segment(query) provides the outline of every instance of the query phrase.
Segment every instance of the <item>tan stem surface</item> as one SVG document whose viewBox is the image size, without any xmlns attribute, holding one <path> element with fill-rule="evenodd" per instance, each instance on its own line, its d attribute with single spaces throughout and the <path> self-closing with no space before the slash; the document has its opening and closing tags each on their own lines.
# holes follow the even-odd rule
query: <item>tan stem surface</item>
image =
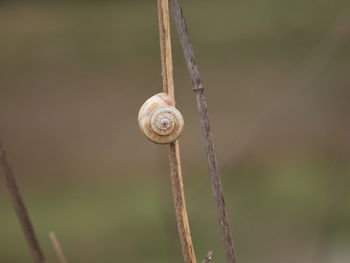
<svg viewBox="0 0 350 263">
<path fill-rule="evenodd" d="M 54 232 L 50 232 L 49 235 L 51 242 L 56 253 L 60 263 L 68 263 L 68 260 L 67 260 L 62 248 L 62 247 L 59 241 Z"/>
<path fill-rule="evenodd" d="M 193 247 L 186 206 L 182 173 L 180 155 L 179 142 L 178 140 L 170 144 L 169 149 L 169 162 L 172 185 L 172 189 L 176 215 L 178 229 L 184 260 L 185 263 L 196 263 L 196 259 Z M 159 27 L 162 70 L 163 87 L 163 91 L 167 93 L 171 97 L 174 107 L 175 105 L 175 95 L 173 75 L 173 68 L 171 44 L 170 22 L 169 15 L 169 7 L 168 0 L 158 0 Z"/>
</svg>

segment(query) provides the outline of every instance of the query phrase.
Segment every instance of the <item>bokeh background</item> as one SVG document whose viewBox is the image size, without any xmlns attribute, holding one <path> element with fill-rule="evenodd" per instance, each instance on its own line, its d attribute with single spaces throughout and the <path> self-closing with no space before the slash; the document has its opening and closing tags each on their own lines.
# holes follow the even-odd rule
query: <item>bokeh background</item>
<svg viewBox="0 0 350 263">
<path fill-rule="evenodd" d="M 182 262 L 173 208 L 167 160 L 167 147 L 150 144 L 139 132 L 137 118 L 138 109 L 146 99 L 161 90 L 161 82 L 156 1 L 0 1 L 0 137 L 5 147 L 49 263 L 57 261 L 48 238 L 48 231 L 56 231 L 70 262 L 102 263 L 119 262 L 168 263 Z M 350 263 L 350 162 L 350 8 L 347 0 L 259 0 L 239 1 L 182 0 L 193 43 L 204 80 L 229 215 L 240 262 L 249 263 L 297 262 L 302 263 Z M 174 65 L 177 103 L 186 120 L 186 129 L 181 139 L 182 157 L 188 208 L 196 253 L 199 261 L 210 249 L 214 252 L 214 262 L 224 262 L 223 250 L 212 196 L 194 96 L 177 36 L 173 31 Z M 32 262 L 1 177 L 0 193 L 0 263 Z"/>
</svg>

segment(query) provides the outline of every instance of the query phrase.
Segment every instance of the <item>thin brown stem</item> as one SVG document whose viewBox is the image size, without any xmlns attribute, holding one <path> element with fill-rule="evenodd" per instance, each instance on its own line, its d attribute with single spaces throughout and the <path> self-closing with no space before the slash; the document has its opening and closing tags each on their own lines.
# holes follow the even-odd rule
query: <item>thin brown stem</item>
<svg viewBox="0 0 350 263">
<path fill-rule="evenodd" d="M 24 233 L 30 250 L 35 263 L 44 263 L 45 259 L 43 253 L 41 249 L 36 235 L 27 210 L 23 200 L 20 193 L 19 189 L 12 170 L 10 166 L 5 152 L 2 147 L 0 142 L 0 170 L 3 174 L 5 178 L 6 182 L 6 186 L 11 198 L 14 208 L 16 212 Z"/>
<path fill-rule="evenodd" d="M 62 247 L 55 233 L 54 232 L 50 232 L 49 235 L 51 242 L 56 253 L 60 263 L 68 263 L 68 260 L 67 260 L 62 248 Z"/>
<path fill-rule="evenodd" d="M 226 210 L 222 186 L 213 140 L 211 126 L 209 121 L 207 104 L 205 95 L 204 94 L 204 87 L 198 68 L 194 54 L 194 51 L 190 39 L 186 23 L 184 17 L 181 5 L 179 0 L 170 0 L 171 5 L 176 26 L 187 64 L 189 72 L 191 76 L 193 88 L 196 97 L 200 120 L 207 156 L 212 187 L 212 191 L 215 197 L 219 222 L 224 242 L 227 263 L 236 263 L 236 257 L 232 237 L 229 227 L 229 222 Z"/>
<path fill-rule="evenodd" d="M 170 170 L 172 185 L 172 189 L 176 215 L 179 236 L 181 243 L 182 250 L 185 263 L 196 263 L 196 259 L 194 251 L 187 213 L 186 206 L 184 191 L 183 179 L 181 169 L 179 143 L 177 140 L 175 143 L 171 143 L 169 147 L 169 160 Z"/>
<path fill-rule="evenodd" d="M 162 69 L 163 91 L 171 97 L 175 107 L 175 95 L 173 75 L 173 65 L 172 54 L 171 41 L 170 24 L 169 9 L 168 0 L 157 0 L 158 6 L 159 27 L 160 41 L 161 61 Z"/>
<path fill-rule="evenodd" d="M 196 259 L 193 247 L 186 206 L 182 173 L 180 155 L 179 140 L 169 144 L 169 162 L 172 185 L 172 189 L 179 235 L 184 259 L 185 263 L 196 263 Z M 170 23 L 169 14 L 169 7 L 168 0 L 158 0 L 159 29 L 162 67 L 163 91 L 169 95 L 172 99 L 174 107 L 175 105 L 175 96 L 173 76 L 173 67 L 171 45 Z"/>
</svg>

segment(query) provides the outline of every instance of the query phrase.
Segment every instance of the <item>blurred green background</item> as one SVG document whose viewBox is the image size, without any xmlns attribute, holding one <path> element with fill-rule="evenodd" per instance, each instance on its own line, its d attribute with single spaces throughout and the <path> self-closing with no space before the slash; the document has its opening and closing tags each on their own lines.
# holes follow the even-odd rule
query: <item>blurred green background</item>
<svg viewBox="0 0 350 263">
<path fill-rule="evenodd" d="M 139 132 L 137 117 L 138 109 L 146 99 L 161 90 L 160 63 L 156 1 L 0 1 L 0 134 L 49 262 L 57 262 L 48 238 L 48 231 L 56 231 L 70 262 L 98 263 L 125 262 L 162 263 L 182 262 L 173 208 L 167 162 L 167 147 L 150 144 Z M 348 0 L 294 0 L 239 1 L 182 0 L 195 50 L 204 80 L 228 210 L 240 263 L 296 262 L 301 263 L 350 263 L 350 197 L 349 193 L 350 119 L 350 12 Z M 173 34 L 174 65 L 177 103 L 185 118 L 186 128 L 181 140 L 183 168 L 190 221 L 198 262 L 211 249 L 214 253 L 214 262 L 224 262 L 223 250 L 212 196 L 194 96 L 177 36 Z M 0 263 L 31 262 L 31 258 L 2 180 L 0 190 Z"/>
</svg>

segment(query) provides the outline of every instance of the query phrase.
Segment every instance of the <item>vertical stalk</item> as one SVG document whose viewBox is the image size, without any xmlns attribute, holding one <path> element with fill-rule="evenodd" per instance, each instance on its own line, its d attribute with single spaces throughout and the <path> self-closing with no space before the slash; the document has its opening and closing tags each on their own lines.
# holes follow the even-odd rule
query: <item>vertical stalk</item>
<svg viewBox="0 0 350 263">
<path fill-rule="evenodd" d="M 0 142 L 0 170 L 3 174 L 5 178 L 6 182 L 6 186 L 11 197 L 14 208 L 16 212 L 24 233 L 30 250 L 35 263 L 44 263 L 45 259 L 37 238 L 28 213 L 26 207 L 22 198 L 16 181 L 11 168 L 8 162 L 6 154 L 2 147 Z"/>
<path fill-rule="evenodd" d="M 169 145 L 169 162 L 172 185 L 172 189 L 179 235 L 184 259 L 185 263 L 196 263 L 196 259 L 193 247 L 185 201 L 184 189 L 180 157 L 179 141 L 177 140 Z M 173 67 L 171 45 L 169 10 L 168 0 L 157 0 L 158 6 L 159 26 L 160 38 L 161 60 L 162 68 L 163 90 L 166 93 L 172 98 L 173 106 L 175 106 L 174 86 L 173 75 Z"/>
<path fill-rule="evenodd" d="M 229 222 L 226 210 L 222 186 L 212 135 L 211 125 L 209 121 L 207 104 L 205 95 L 204 94 L 204 86 L 199 71 L 190 39 L 187 27 L 180 2 L 180 0 L 170 0 L 171 5 L 175 22 L 182 47 L 192 81 L 193 88 L 196 98 L 202 131 L 207 157 L 212 188 L 212 190 L 216 203 L 218 219 L 224 243 L 226 259 L 228 263 L 236 263 L 236 258 L 232 237 L 229 226 Z"/>
</svg>

